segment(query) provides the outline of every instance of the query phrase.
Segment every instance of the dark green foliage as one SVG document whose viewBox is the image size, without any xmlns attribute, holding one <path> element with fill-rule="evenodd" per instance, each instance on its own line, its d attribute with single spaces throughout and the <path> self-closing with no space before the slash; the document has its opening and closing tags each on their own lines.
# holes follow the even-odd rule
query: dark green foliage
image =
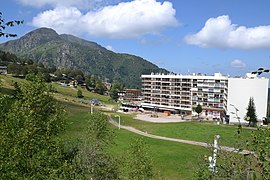
<svg viewBox="0 0 270 180">
<path fill-rule="evenodd" d="M 18 62 L 18 60 L 17 56 L 13 54 L 8 52 L 0 51 L 0 65 L 2 65 L 6 66 L 11 62 Z"/>
<path fill-rule="evenodd" d="M 270 150 L 269 146 L 270 142 L 270 128 L 268 127 L 259 127 L 258 130 L 253 132 L 251 141 L 247 144 L 247 147 L 253 152 L 255 152 L 256 156 L 254 157 L 256 160 L 256 167 L 258 168 L 258 172 L 259 172 L 262 179 L 266 179 L 270 177 Z"/>
<path fill-rule="evenodd" d="M 103 95 L 105 93 L 106 89 L 106 88 L 103 83 L 99 80 L 94 81 L 96 82 L 95 87 L 94 89 L 96 93 Z"/>
<path fill-rule="evenodd" d="M 196 173 L 196 179 L 204 180 L 205 179 L 212 179 L 216 180 L 223 179 L 257 179 L 268 180 L 270 176 L 270 151 L 269 147 L 270 139 L 270 131 L 269 127 L 262 127 L 252 133 L 252 137 L 246 142 L 239 142 L 234 148 L 239 151 L 233 153 L 231 152 L 218 151 L 217 166 L 216 165 L 217 172 L 213 172 L 209 170 L 209 164 L 207 156 L 204 162 L 200 168 Z M 240 153 L 244 150 L 249 150 L 250 152 L 244 154 Z M 241 136 L 241 133 L 236 136 L 236 138 Z M 237 132 L 241 132 L 241 129 L 240 130 Z M 213 152 L 213 150 L 210 151 Z"/>
<path fill-rule="evenodd" d="M 84 79 L 84 73 L 80 70 L 73 68 L 65 68 L 57 70 L 53 73 L 57 76 L 57 79 L 55 80 L 59 80 L 63 79 L 63 77 L 68 79 L 71 80 L 77 80 L 75 81 L 80 82 L 84 81 L 85 77 Z M 49 69 L 50 71 L 50 68 Z"/>
<path fill-rule="evenodd" d="M 94 76 L 86 75 L 85 80 L 86 85 L 88 90 L 95 92 L 99 94 L 104 95 L 104 94 L 107 90 L 106 85 L 105 87 L 104 82 L 102 82 L 99 78 Z"/>
<path fill-rule="evenodd" d="M 8 52 L 6 52 L 0 51 L 0 65 L 2 65 L 7 66 L 8 72 L 8 73 L 13 75 L 14 76 L 25 76 L 28 74 L 35 74 L 42 73 L 46 82 L 51 82 L 51 78 L 49 74 L 50 73 L 55 69 L 53 68 L 47 68 L 41 63 L 34 63 L 31 59 L 19 58 L 15 55 Z"/>
<path fill-rule="evenodd" d="M 198 118 L 199 116 L 202 111 L 202 106 L 199 104 L 198 104 L 195 109 L 195 111 L 198 115 Z"/>
<path fill-rule="evenodd" d="M 245 119 L 246 120 L 249 122 L 249 126 L 254 126 L 252 127 L 256 126 L 257 122 L 257 119 L 256 110 L 253 97 L 252 96 L 249 100 L 249 105 L 248 103 L 247 111 Z"/>
<path fill-rule="evenodd" d="M 154 174 L 153 168 L 152 161 L 150 156 L 145 142 L 142 138 L 137 138 L 139 139 L 135 139 L 133 143 L 129 146 L 129 150 L 127 154 L 128 158 L 127 159 L 127 163 L 126 167 L 127 173 L 127 178 L 133 180 L 149 180 L 153 178 Z"/>
<path fill-rule="evenodd" d="M 16 84 L 15 96 L 10 96 L 0 95 L 0 112 L 0 163 L 0 179 L 15 179 L 19 178 L 28 179 L 53 179 L 61 177 L 65 179 L 73 173 L 72 167 L 63 156 L 64 153 L 63 144 L 56 138 L 59 133 L 63 131 L 64 126 L 63 109 L 59 103 L 49 94 L 49 89 L 42 79 L 41 77 L 31 76 L 29 81 L 24 84 Z"/>
<path fill-rule="evenodd" d="M 111 88 L 110 91 L 110 96 L 112 100 L 117 101 L 119 97 L 118 92 L 125 90 L 124 89 L 124 88 L 121 84 L 117 83 L 113 83 Z"/>
<path fill-rule="evenodd" d="M 89 119 L 87 133 L 88 140 L 100 147 L 102 149 L 113 143 L 113 131 L 110 127 L 109 123 L 108 122 L 108 116 L 102 113 L 96 112 L 92 114 L 91 115 Z"/>
<path fill-rule="evenodd" d="M 77 90 L 77 97 L 80 98 L 84 97 L 81 90 Z"/>
<path fill-rule="evenodd" d="M 119 90 L 112 88 L 110 91 L 110 96 L 112 100 L 117 101 L 119 97 L 118 93 L 119 91 Z"/>
<path fill-rule="evenodd" d="M 8 73 L 14 74 L 16 76 L 20 75 L 22 71 L 21 72 L 22 68 L 21 70 L 21 65 L 20 65 L 16 63 L 12 63 L 10 64 L 9 64 L 7 68 L 8 68 Z"/>
<path fill-rule="evenodd" d="M 78 166 L 79 166 L 82 172 L 82 176 L 86 179 L 91 179 L 91 178 L 99 180 L 108 179 L 118 179 L 119 174 L 118 169 L 118 163 L 115 158 L 112 157 L 107 151 L 108 147 L 113 143 L 113 132 L 108 123 L 108 117 L 101 113 L 95 113 L 90 116 L 87 126 L 87 131 L 85 135 L 85 140 L 81 148 L 77 157 Z"/>
<path fill-rule="evenodd" d="M 136 88 L 141 86 L 141 80 L 140 78 L 141 74 L 149 74 L 152 72 L 162 72 L 167 73 L 166 69 L 161 69 L 155 65 L 139 57 L 131 55 L 115 53 L 104 48 L 94 42 L 86 41 L 70 35 L 58 35 L 54 30 L 46 28 L 40 28 L 29 33 L 17 40 L 8 42 L 0 45 L 0 49 L 6 51 L 14 53 L 20 57 L 30 58 L 38 62 L 42 62 L 46 67 L 55 66 L 59 69 L 68 68 L 80 69 L 82 72 L 93 75 L 101 77 L 97 79 L 105 79 L 109 82 L 118 82 L 125 85 L 127 87 L 132 87 Z M 24 46 L 27 42 L 28 46 Z"/>
</svg>

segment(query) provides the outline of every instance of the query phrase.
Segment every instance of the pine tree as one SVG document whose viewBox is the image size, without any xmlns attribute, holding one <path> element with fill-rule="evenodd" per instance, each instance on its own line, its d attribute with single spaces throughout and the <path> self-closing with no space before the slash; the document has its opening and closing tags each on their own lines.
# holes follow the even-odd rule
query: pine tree
<svg viewBox="0 0 270 180">
<path fill-rule="evenodd" d="M 247 111 L 245 119 L 248 121 L 249 121 L 249 126 L 255 126 L 257 122 L 257 119 L 256 110 L 253 97 L 250 97 L 249 102 L 247 109 Z"/>
</svg>

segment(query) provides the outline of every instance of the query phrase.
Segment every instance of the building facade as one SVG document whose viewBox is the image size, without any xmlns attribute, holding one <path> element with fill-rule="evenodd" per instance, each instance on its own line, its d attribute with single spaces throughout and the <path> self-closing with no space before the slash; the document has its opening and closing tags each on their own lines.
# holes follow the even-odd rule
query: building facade
<svg viewBox="0 0 270 180">
<path fill-rule="evenodd" d="M 7 66 L 0 66 L 0 74 L 7 74 Z"/>
<path fill-rule="evenodd" d="M 267 109 L 268 87 L 268 79 L 262 78 L 229 78 L 228 89 L 228 105 L 229 103 L 227 114 L 229 118 L 230 123 L 238 123 L 238 119 L 239 119 L 241 123 L 246 123 L 248 122 L 244 120 L 247 110 L 246 111 L 249 101 L 250 98 L 252 97 L 254 100 L 255 107 L 258 120 L 263 120 L 264 117 L 266 117 Z"/>
<path fill-rule="evenodd" d="M 143 75 L 141 76 L 142 82 L 142 94 L 143 98 L 142 107 L 146 109 L 151 109 L 159 111 L 170 111 L 173 113 L 189 115 L 196 115 L 194 109 L 199 103 L 202 107 L 203 111 L 201 115 L 211 119 L 219 119 L 228 121 L 232 119 L 230 116 L 228 109 L 230 107 L 230 103 L 234 103 L 238 100 L 227 93 L 230 92 L 239 93 L 234 90 L 234 88 L 238 89 L 236 84 L 233 89 L 231 86 L 232 82 L 236 79 L 241 79 L 239 78 L 231 78 L 227 76 L 224 76 L 219 73 L 215 73 L 214 76 L 208 76 L 199 74 L 187 75 L 169 75 L 159 74 Z M 246 77 L 248 78 L 242 78 L 244 82 L 253 82 L 246 85 L 252 87 L 254 82 L 262 82 L 265 84 L 263 85 L 259 83 L 258 86 L 264 89 L 264 92 L 268 90 L 268 85 L 266 88 L 265 83 L 268 83 L 268 79 Z M 254 94 L 258 94 L 258 96 L 262 96 L 261 99 L 265 99 L 263 106 L 267 103 L 267 95 L 260 93 L 259 90 L 254 90 L 253 94 L 249 94 L 247 90 L 247 96 L 255 96 Z M 259 115 L 266 116 L 265 108 Z M 237 98 L 242 98 L 239 94 Z M 247 106 L 248 102 L 244 105 Z M 228 89 L 231 88 L 231 91 Z"/>
</svg>

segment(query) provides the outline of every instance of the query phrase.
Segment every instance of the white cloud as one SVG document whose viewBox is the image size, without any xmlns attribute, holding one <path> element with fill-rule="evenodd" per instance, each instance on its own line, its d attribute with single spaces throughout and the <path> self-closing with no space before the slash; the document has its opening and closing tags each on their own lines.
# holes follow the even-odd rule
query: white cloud
<svg viewBox="0 0 270 180">
<path fill-rule="evenodd" d="M 249 49 L 270 48 L 270 26 L 263 26 L 251 27 L 249 28 L 244 26 L 240 26 L 231 23 L 229 16 L 223 15 L 225 16 L 220 16 L 216 18 L 212 18 L 208 19 L 204 26 L 198 33 L 191 35 L 185 36 L 185 41 L 189 44 L 191 44 L 206 48 L 230 48 Z"/>
<path fill-rule="evenodd" d="M 69 33 L 84 34 L 86 33 L 90 35 L 114 38 L 135 38 L 147 34 L 157 34 L 165 28 L 178 25 L 175 15 L 176 12 L 171 3 L 166 1 L 162 3 L 158 2 L 155 0 L 136 0 L 129 2 L 125 2 L 112 6 L 107 6 L 97 11 L 90 11 L 83 15 L 81 11 L 74 7 L 58 7 L 52 10 L 44 11 L 32 19 L 32 24 L 37 27 L 49 27 L 54 29 L 60 33 Z"/>
<path fill-rule="evenodd" d="M 115 50 L 111 45 L 107 45 L 106 48 L 108 50 L 115 52 Z"/>
<path fill-rule="evenodd" d="M 242 60 L 236 59 L 231 62 L 231 67 L 236 68 L 242 68 L 246 67 L 246 65 Z"/>
<path fill-rule="evenodd" d="M 84 25 L 79 22 L 81 17 L 83 17 L 82 13 L 76 8 L 74 7 L 67 8 L 63 7 L 61 8 L 57 8 L 53 10 L 49 10 L 39 14 L 39 15 L 33 18 L 32 23 L 34 26 L 39 27 L 49 27 L 54 29 L 59 33 L 65 33 L 76 34 L 80 33 L 81 29 L 80 26 L 83 27 Z"/>
</svg>

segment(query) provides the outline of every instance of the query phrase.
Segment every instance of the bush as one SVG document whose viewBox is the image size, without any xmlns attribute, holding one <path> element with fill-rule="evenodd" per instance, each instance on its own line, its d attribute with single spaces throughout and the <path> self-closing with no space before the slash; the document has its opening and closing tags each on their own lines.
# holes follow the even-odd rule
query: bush
<svg viewBox="0 0 270 180">
<path fill-rule="evenodd" d="M 83 98 L 84 97 L 81 90 L 78 90 L 77 93 L 77 97 L 79 98 Z"/>
</svg>

